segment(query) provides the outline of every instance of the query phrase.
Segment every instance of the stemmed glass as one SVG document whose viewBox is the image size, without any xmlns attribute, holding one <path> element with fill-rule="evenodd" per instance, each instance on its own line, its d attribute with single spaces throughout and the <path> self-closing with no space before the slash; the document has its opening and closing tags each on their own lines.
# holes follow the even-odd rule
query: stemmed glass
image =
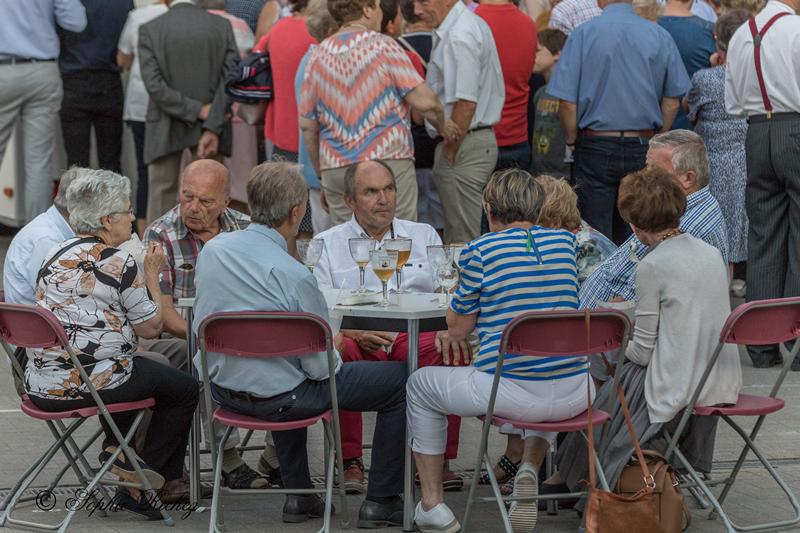
<svg viewBox="0 0 800 533">
<path fill-rule="evenodd" d="M 458 269 L 452 266 L 447 266 L 440 268 L 436 271 L 437 279 L 439 283 L 445 291 L 446 297 L 444 305 L 438 306 L 448 308 L 449 304 L 451 292 L 458 284 L 459 280 L 459 273 Z"/>
<path fill-rule="evenodd" d="M 392 239 L 386 239 L 384 242 L 385 249 L 389 251 L 398 251 L 398 257 L 396 269 L 397 281 L 397 293 L 405 293 L 409 292 L 401 289 L 402 281 L 402 270 L 410 257 L 412 246 L 412 239 L 408 238 L 396 238 Z"/>
<path fill-rule="evenodd" d="M 449 245 L 453 252 L 453 261 L 456 267 L 460 268 L 459 264 L 460 256 L 463 251 L 466 247 L 466 243 L 453 243 Z"/>
<path fill-rule="evenodd" d="M 426 247 L 428 262 L 431 269 L 431 273 L 434 282 L 437 282 L 436 273 L 440 268 L 453 265 L 453 249 L 447 245 L 430 245 Z"/>
<path fill-rule="evenodd" d="M 366 292 L 365 283 L 365 269 L 370 261 L 370 252 L 375 249 L 376 240 L 368 238 L 351 238 L 349 241 L 349 248 L 351 256 L 358 266 L 360 273 L 360 285 L 358 290 L 352 292 L 361 294 Z"/>
<path fill-rule="evenodd" d="M 382 249 L 370 251 L 370 264 L 376 276 L 381 280 L 382 286 L 383 299 L 381 303 L 376 305 L 382 307 L 386 307 L 390 305 L 388 298 L 387 287 L 388 281 L 397 268 L 398 252 Z"/>
<path fill-rule="evenodd" d="M 297 240 L 296 244 L 299 257 L 305 266 L 313 273 L 315 266 L 321 257 L 324 247 L 324 241 L 320 239 L 312 239 L 310 240 Z"/>
</svg>

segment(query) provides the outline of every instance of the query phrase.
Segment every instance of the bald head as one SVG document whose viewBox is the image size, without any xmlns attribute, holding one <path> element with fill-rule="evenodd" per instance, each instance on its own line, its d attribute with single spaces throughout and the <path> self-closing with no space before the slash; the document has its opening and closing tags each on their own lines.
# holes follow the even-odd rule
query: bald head
<svg viewBox="0 0 800 533">
<path fill-rule="evenodd" d="M 181 185 L 180 203 L 181 219 L 188 228 L 196 234 L 209 232 L 216 234 L 219 228 L 219 218 L 228 206 L 230 199 L 230 180 L 228 168 L 215 160 L 203 159 L 194 162 L 187 166 L 182 176 Z"/>
</svg>

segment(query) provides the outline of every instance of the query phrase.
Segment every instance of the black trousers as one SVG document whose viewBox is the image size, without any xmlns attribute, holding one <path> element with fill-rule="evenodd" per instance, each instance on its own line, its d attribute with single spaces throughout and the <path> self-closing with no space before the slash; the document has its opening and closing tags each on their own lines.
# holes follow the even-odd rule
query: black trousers
<svg viewBox="0 0 800 533">
<path fill-rule="evenodd" d="M 624 176 L 645 167 L 648 141 L 642 138 L 630 138 L 602 137 L 596 138 L 579 137 L 575 150 L 573 172 L 576 182 L 579 207 L 582 217 L 589 224 L 619 245 L 631 235 L 631 229 L 621 218 L 617 209 L 617 197 L 619 185 Z"/>
<path fill-rule="evenodd" d="M 81 71 L 62 74 L 63 86 L 63 99 L 60 112 L 62 134 L 67 155 L 68 166 L 90 167 L 90 138 L 92 125 L 95 129 L 99 167 L 119 173 L 121 169 L 120 161 L 123 123 L 122 118 L 124 99 L 120 73 L 108 71 Z"/>
<path fill-rule="evenodd" d="M 181 478 L 192 419 L 199 397 L 199 387 L 197 381 L 188 374 L 143 357 L 134 357 L 132 371 L 128 380 L 116 388 L 98 391 L 100 398 L 107 403 L 132 402 L 154 397 L 156 404 L 152 409 L 152 416 L 143 448 L 138 452 L 141 458 L 168 481 Z M 91 397 L 72 400 L 60 400 L 44 399 L 31 395 L 30 399 L 38 408 L 48 411 L 60 411 L 96 405 Z M 112 417 L 123 435 L 127 434 L 136 416 L 136 411 L 113 414 Z M 105 419 L 100 415 L 99 420 L 105 432 L 104 448 L 118 444 Z"/>
<path fill-rule="evenodd" d="M 771 120 L 755 117 L 750 120 L 746 140 L 746 162 L 747 168 L 746 209 L 750 223 L 748 233 L 747 288 L 746 301 L 796 296 L 800 295 L 800 114 L 775 114 Z M 749 354 L 754 363 L 765 363 L 779 360 L 779 353 L 776 345 L 749 346 Z"/>
<path fill-rule="evenodd" d="M 144 160 L 145 128 L 145 122 L 130 120 L 126 122 L 130 129 L 134 140 L 138 179 L 135 207 L 135 214 L 137 219 L 145 219 L 147 215 L 148 177 L 148 166 Z"/>
<path fill-rule="evenodd" d="M 406 437 L 406 362 L 345 362 L 336 376 L 337 394 L 340 408 L 358 412 L 378 412 L 373 439 L 372 463 L 369 472 L 367 497 L 388 497 L 401 494 L 403 490 L 404 456 Z M 331 408 L 330 382 L 306 380 L 293 390 L 266 400 L 216 386 L 212 383 L 211 389 L 215 400 L 224 407 L 242 414 L 269 421 L 282 422 L 312 417 Z M 308 432 L 306 428 L 272 433 L 280 465 L 283 484 L 288 488 L 313 488 L 310 476 L 306 444 Z"/>
</svg>

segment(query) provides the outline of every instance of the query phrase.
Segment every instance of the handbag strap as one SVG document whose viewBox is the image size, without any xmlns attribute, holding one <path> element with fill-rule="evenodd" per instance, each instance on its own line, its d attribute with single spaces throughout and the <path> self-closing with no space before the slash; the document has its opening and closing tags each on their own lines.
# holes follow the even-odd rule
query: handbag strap
<svg viewBox="0 0 800 533">
<path fill-rule="evenodd" d="M 92 242 L 102 243 L 103 241 L 97 237 L 92 236 L 90 237 L 85 237 L 72 242 L 66 245 L 60 249 L 54 254 L 51 257 L 39 270 L 37 274 L 36 283 L 38 284 L 44 276 L 48 268 L 68 250 L 81 244 Z"/>
<path fill-rule="evenodd" d="M 628 431 L 636 453 L 642 472 L 646 492 L 652 493 L 655 488 L 655 480 L 650 472 L 635 432 L 622 387 L 617 382 L 617 391 Z M 591 374 L 587 371 L 587 398 L 588 430 L 589 462 L 589 475 L 590 491 L 595 490 L 596 482 L 595 457 L 595 447 L 593 435 L 592 401 L 591 394 Z M 591 344 L 590 329 L 591 317 L 589 309 L 584 309 L 584 317 L 587 352 L 587 357 L 591 352 Z M 611 370 L 610 375 L 615 375 L 611 366 L 602 351 L 601 356 L 607 368 Z"/>
<path fill-rule="evenodd" d="M 403 37 L 401 36 L 396 39 L 407 51 L 411 52 L 417 56 L 424 68 L 427 72 L 428 67 L 428 63 L 414 47 Z"/>
</svg>

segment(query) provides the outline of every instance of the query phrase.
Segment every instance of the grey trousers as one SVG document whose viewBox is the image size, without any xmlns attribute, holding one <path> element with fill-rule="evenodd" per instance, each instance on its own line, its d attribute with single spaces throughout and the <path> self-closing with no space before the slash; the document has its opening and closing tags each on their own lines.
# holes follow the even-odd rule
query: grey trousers
<svg viewBox="0 0 800 533">
<path fill-rule="evenodd" d="M 794 296 L 800 295 L 800 114 L 777 114 L 770 120 L 756 116 L 750 120 L 746 140 L 747 182 L 746 193 L 746 209 L 750 224 L 748 234 L 747 301 Z M 776 346 L 749 346 L 750 357 L 755 362 L 778 361 L 780 356 Z"/>
<path fill-rule="evenodd" d="M 443 142 L 436 147 L 433 172 L 444 213 L 444 235 L 446 243 L 467 243 L 480 235 L 481 223 L 483 190 L 496 165 L 498 150 L 494 133 L 490 128 L 467 133 L 458 151 L 453 166 L 443 158 Z"/>
<path fill-rule="evenodd" d="M 22 137 L 16 140 L 23 145 L 24 191 L 16 191 L 24 195 L 24 215 L 26 223 L 46 210 L 52 202 L 52 182 L 53 176 L 52 161 L 57 119 L 62 99 L 62 84 L 56 61 L 0 66 L 0 163 L 3 159 L 9 139 L 19 120 L 22 126 Z"/>
</svg>

